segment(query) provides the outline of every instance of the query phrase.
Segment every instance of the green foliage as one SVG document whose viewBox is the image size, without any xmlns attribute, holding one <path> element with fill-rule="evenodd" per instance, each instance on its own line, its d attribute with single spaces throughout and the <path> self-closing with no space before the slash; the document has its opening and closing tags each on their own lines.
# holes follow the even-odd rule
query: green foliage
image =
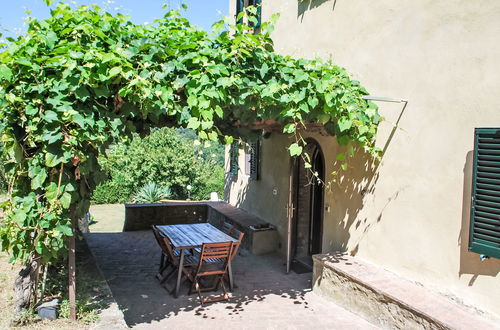
<svg viewBox="0 0 500 330">
<path fill-rule="evenodd" d="M 154 203 L 158 202 L 162 199 L 167 199 L 171 197 L 171 192 L 170 187 L 166 186 L 160 186 L 153 182 L 150 182 L 145 185 L 141 187 L 134 197 L 134 201 L 137 203 Z"/>
<path fill-rule="evenodd" d="M 191 199 L 208 199 L 210 191 L 217 191 L 220 195 L 223 191 L 223 168 L 212 159 L 204 159 L 199 154 L 200 146 L 194 146 L 192 136 L 185 132 L 179 134 L 178 130 L 168 128 L 156 129 L 148 136 L 141 138 L 136 134 L 131 142 L 119 143 L 111 148 L 107 157 L 101 157 L 100 162 L 111 179 L 97 187 L 93 194 L 93 201 L 97 203 L 125 203 L 130 202 L 136 192 L 149 183 L 153 182 L 161 186 L 169 186 L 171 190 L 170 198 L 183 199 L 188 197 L 186 186 L 192 185 Z"/>
<path fill-rule="evenodd" d="M 8 182 L 7 178 L 5 174 L 5 171 L 3 166 L 0 166 L 0 194 L 5 193 L 7 192 L 8 186 Z M 2 142 L 0 140 L 0 164 L 3 164 L 6 160 L 4 153 L 4 147 Z"/>
<path fill-rule="evenodd" d="M 101 279 L 93 273 L 97 271 L 91 268 L 84 268 L 88 267 L 88 260 L 80 260 L 77 264 L 78 269 L 83 268 L 87 270 L 86 272 L 79 272 L 77 279 L 76 312 L 78 320 L 86 324 L 96 322 L 99 318 L 99 312 L 107 307 L 108 303 L 105 298 L 103 300 L 103 295 L 99 293 L 103 284 Z M 58 297 L 59 301 L 58 312 L 58 318 L 69 318 L 70 310 L 67 281 L 68 275 L 68 270 L 65 266 L 65 261 L 59 260 L 54 264 L 48 265 L 48 272 L 45 284 L 45 297 Z M 38 283 L 38 289 L 40 295 L 42 283 Z"/>
<path fill-rule="evenodd" d="M 208 141 L 200 142 L 198 137 L 195 131 L 188 129 L 183 128 L 179 128 L 175 130 L 180 136 L 188 140 L 193 141 L 194 150 L 197 155 L 199 160 L 206 162 L 214 163 L 220 167 L 224 167 L 224 144 Z"/>
<path fill-rule="evenodd" d="M 215 23 L 210 34 L 191 26 L 177 11 L 170 11 L 152 25 L 135 25 L 125 16 L 106 13 L 96 6 L 84 6 L 74 10 L 67 4 L 58 4 L 46 20 L 27 19 L 27 34 L 0 47 L 0 130 L 7 156 L 4 168 L 7 175 L 13 178 L 12 197 L 4 206 L 5 216 L 0 231 L 1 248 L 10 252 L 14 259 L 26 259 L 31 255 L 40 255 L 44 263 L 64 252 L 66 236 L 72 235 L 71 218 L 81 217 L 88 210 L 91 192 L 107 178 L 97 160 L 112 144 L 135 133 L 147 134 L 150 127 L 172 126 L 193 128 L 202 140 L 231 142 L 233 137 L 248 137 L 252 135 L 252 125 L 257 121 L 271 120 L 287 126 L 286 133 L 297 135 L 296 144 L 303 145 L 299 130 L 310 122 L 321 122 L 341 145 L 356 145 L 375 156 L 380 151 L 373 145 L 380 117 L 374 105 L 361 98 L 368 92 L 342 68 L 321 60 L 296 59 L 274 53 L 269 33 L 273 28 L 272 23 L 262 22 L 259 35 L 254 33 L 252 28 L 243 24 L 227 26 L 223 21 Z M 177 187 L 188 182 L 171 182 L 173 193 L 181 194 Z M 297 156 L 301 150 L 292 145 L 289 151 Z"/>
<path fill-rule="evenodd" d="M 92 194 L 92 202 L 98 204 L 106 204 L 123 203 L 127 203 L 131 201 L 131 194 L 133 193 L 133 189 L 130 186 L 130 182 L 122 180 L 124 176 L 118 173 L 112 177 L 112 178 L 96 187 Z"/>
<path fill-rule="evenodd" d="M 199 179 L 194 183 L 192 192 L 190 195 L 190 200 L 206 200 L 210 198 L 210 193 L 215 192 L 218 194 L 219 198 L 223 198 L 224 194 L 224 167 L 214 164 L 210 165 L 206 165 L 201 167 L 198 175 Z"/>
<path fill-rule="evenodd" d="M 76 312 L 77 318 L 86 324 L 90 324 L 95 322 L 99 320 L 100 305 L 95 302 L 89 302 L 85 300 L 76 300 Z M 69 319 L 70 315 L 70 306 L 69 299 L 63 299 L 59 307 L 59 317 Z"/>
</svg>

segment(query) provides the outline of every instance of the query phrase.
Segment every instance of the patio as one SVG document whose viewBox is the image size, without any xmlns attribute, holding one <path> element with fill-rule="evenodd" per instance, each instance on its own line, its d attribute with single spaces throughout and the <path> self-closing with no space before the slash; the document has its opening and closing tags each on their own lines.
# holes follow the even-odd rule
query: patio
<svg viewBox="0 0 500 330">
<path fill-rule="evenodd" d="M 131 232 L 85 234 L 85 239 L 108 283 L 114 297 L 124 314 L 127 324 L 131 327 L 139 329 L 152 329 L 172 327 L 178 329 L 216 328 L 299 329 L 313 327 L 323 329 L 375 329 L 375 327 L 360 317 L 313 293 L 310 289 L 311 273 L 299 274 L 292 272 L 288 275 L 284 273 L 283 260 L 276 255 L 255 256 L 244 250 L 234 259 L 233 270 L 237 287 L 234 291 L 230 302 L 220 302 L 200 307 L 196 294 L 187 295 L 188 287 L 186 283 L 181 289 L 180 296 L 177 300 L 163 288 L 155 278 L 159 263 L 159 249 L 151 231 L 135 231 Z"/>
</svg>

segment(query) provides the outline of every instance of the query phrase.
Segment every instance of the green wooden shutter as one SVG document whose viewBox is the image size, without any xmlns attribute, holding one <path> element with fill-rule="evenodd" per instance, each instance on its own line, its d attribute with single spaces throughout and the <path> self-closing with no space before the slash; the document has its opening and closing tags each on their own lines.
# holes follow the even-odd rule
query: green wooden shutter
<svg viewBox="0 0 500 330">
<path fill-rule="evenodd" d="M 476 128 L 475 133 L 473 168 L 473 173 L 469 245 L 469 251 L 500 259 L 500 128 Z"/>
<path fill-rule="evenodd" d="M 251 152 L 250 150 L 250 161 L 249 159 L 250 167 L 250 177 L 255 180 L 259 180 L 260 176 L 259 170 L 260 154 L 260 145 L 259 141 L 258 141 L 250 143 Z"/>
<path fill-rule="evenodd" d="M 261 14 L 262 0 L 248 0 L 248 6 L 255 6 L 257 9 L 257 14 L 256 16 L 257 20 L 257 24 L 253 27 L 256 28 L 260 27 L 261 23 Z M 238 16 L 238 14 L 244 10 L 244 0 L 236 0 L 236 16 Z M 243 23 L 243 19 L 239 19 L 238 21 L 237 19 L 237 23 Z"/>
<path fill-rule="evenodd" d="M 256 28 L 260 27 L 261 23 L 261 14 L 262 0 L 253 0 L 253 5 L 257 7 L 257 19 L 258 21 L 254 28 Z"/>
<path fill-rule="evenodd" d="M 241 13 L 244 9 L 244 0 L 236 0 L 236 18 L 240 12 Z M 241 24 L 243 21 L 243 19 L 240 19 L 236 21 L 238 22 L 236 23 Z"/>
<path fill-rule="evenodd" d="M 239 168 L 238 164 L 239 152 L 239 146 L 237 142 L 235 142 L 231 144 L 230 151 L 230 156 L 229 154 L 230 160 L 230 173 L 237 176 Z"/>
<path fill-rule="evenodd" d="M 245 156 L 245 174 L 250 176 L 251 179 L 255 180 L 259 180 L 259 141 L 249 143 L 246 149 Z"/>
</svg>

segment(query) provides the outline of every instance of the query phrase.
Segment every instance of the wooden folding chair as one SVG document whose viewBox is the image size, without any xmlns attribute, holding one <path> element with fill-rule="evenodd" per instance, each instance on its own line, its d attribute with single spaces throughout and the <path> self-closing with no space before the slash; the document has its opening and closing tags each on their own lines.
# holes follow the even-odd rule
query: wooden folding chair
<svg viewBox="0 0 500 330">
<path fill-rule="evenodd" d="M 231 235 L 232 232 L 235 227 L 231 223 L 225 222 L 224 222 L 222 227 L 220 230 L 226 234 L 230 236 L 235 237 Z M 194 248 L 196 249 L 191 249 L 195 252 L 199 254 L 201 254 L 201 248 Z"/>
<path fill-rule="evenodd" d="M 153 224 L 152 229 L 153 233 L 157 242 L 161 249 L 160 262 L 159 271 L 157 275 L 156 276 L 160 281 L 161 279 L 162 274 L 169 265 L 169 253 L 164 241 L 159 232 L 158 228 L 154 225 Z"/>
<path fill-rule="evenodd" d="M 233 250 L 231 256 L 231 261 L 233 260 L 237 253 L 244 237 L 244 233 L 234 228 L 231 231 L 230 236 L 238 240 L 238 242 L 234 242 L 233 245 Z"/>
<path fill-rule="evenodd" d="M 224 300 L 229 300 L 229 298 L 223 279 L 227 271 L 233 249 L 233 242 L 216 243 L 209 243 L 203 244 L 198 266 L 194 275 L 193 282 L 190 292 L 190 294 L 194 288 L 198 293 L 201 305 L 208 302 L 214 302 Z M 223 292 L 220 296 L 202 298 L 202 292 L 218 290 L 222 285 Z M 209 276 L 213 278 L 213 286 L 209 287 L 202 287 L 200 283 L 200 278 Z"/>
<path fill-rule="evenodd" d="M 161 237 L 164 241 L 168 251 L 169 260 L 171 265 L 173 269 L 159 282 L 164 283 L 173 275 L 177 272 L 180 266 L 180 251 L 174 249 L 168 237 Z M 198 264 L 198 260 L 193 256 L 185 251 L 184 260 L 182 270 L 182 281 L 177 285 L 181 285 L 187 278 L 193 283 L 192 269 Z M 165 285 L 166 289 L 171 292 L 176 289 L 169 290 Z"/>
<path fill-rule="evenodd" d="M 177 272 L 180 265 L 180 251 L 173 248 L 170 240 L 166 237 L 161 236 L 157 227 L 156 226 L 152 226 L 155 237 L 158 243 L 162 250 L 159 273 L 156 276 L 162 285 L 173 275 Z M 183 283 L 186 279 L 193 280 L 191 272 L 191 268 L 193 268 L 198 264 L 198 260 L 194 257 L 187 251 L 184 251 L 183 278 Z M 170 266 L 173 268 L 164 276 L 162 276 L 164 271 Z M 173 291 L 167 288 L 165 288 L 169 291 Z"/>
</svg>

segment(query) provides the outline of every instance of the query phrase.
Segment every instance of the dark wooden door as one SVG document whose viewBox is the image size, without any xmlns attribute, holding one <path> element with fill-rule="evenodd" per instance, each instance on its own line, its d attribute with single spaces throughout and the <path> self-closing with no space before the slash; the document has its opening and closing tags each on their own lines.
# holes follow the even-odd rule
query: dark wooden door
<svg viewBox="0 0 500 330">
<path fill-rule="evenodd" d="M 295 163 L 296 165 L 293 170 L 293 192 L 295 203 L 295 208 L 293 216 L 292 252 L 293 258 L 292 266 L 298 263 L 307 268 L 312 269 L 312 260 L 311 256 L 321 252 L 322 240 L 324 192 L 324 159 L 319 144 L 313 140 L 308 140 L 304 152 L 308 154 L 312 167 L 308 169 L 304 167 L 304 159 L 300 158 Z M 317 172 L 317 177 L 313 175 Z"/>
</svg>

